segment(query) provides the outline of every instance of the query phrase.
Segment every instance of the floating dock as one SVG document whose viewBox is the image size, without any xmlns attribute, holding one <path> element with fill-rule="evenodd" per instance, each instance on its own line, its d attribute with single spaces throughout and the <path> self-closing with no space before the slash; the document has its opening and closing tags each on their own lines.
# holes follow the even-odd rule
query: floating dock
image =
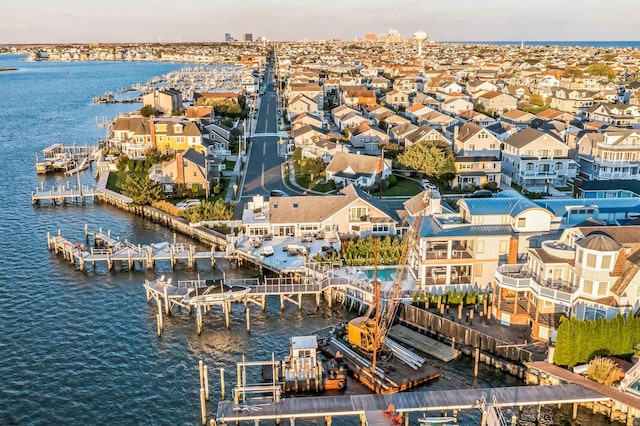
<svg viewBox="0 0 640 426">
<path fill-rule="evenodd" d="M 89 163 L 95 159 L 99 150 L 99 146 L 67 146 L 57 143 L 48 147 L 43 150 L 43 159 L 40 161 L 37 154 L 35 167 L 38 174 L 44 174 L 56 172 L 67 172 L 67 174 L 72 174 L 87 168 Z"/>
</svg>

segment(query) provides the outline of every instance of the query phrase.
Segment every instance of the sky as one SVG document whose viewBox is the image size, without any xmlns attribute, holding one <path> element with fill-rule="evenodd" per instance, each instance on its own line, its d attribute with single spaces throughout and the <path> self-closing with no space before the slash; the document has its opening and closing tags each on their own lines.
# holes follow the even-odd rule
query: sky
<svg viewBox="0 0 640 426">
<path fill-rule="evenodd" d="M 425 30 L 433 41 L 573 41 L 614 40 L 637 41 L 640 37 L 636 24 L 640 11 L 640 0 L 361 0 L 71 0 L 0 0 L 0 44 L 38 43 L 145 42 L 207 42 L 222 41 L 226 32 L 240 40 L 243 33 L 252 33 L 255 37 L 264 35 L 271 40 L 310 40 L 363 38 L 366 33 L 385 33 L 392 27 L 408 38 L 417 30 Z"/>
</svg>

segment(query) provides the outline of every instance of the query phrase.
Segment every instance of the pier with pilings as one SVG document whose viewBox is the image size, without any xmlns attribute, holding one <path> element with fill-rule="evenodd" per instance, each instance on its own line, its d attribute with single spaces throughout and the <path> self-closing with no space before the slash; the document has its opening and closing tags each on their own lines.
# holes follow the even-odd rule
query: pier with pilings
<svg viewBox="0 0 640 426">
<path fill-rule="evenodd" d="M 536 407 L 539 420 L 541 406 L 557 406 L 561 404 L 574 404 L 574 414 L 578 404 L 604 401 L 609 398 L 575 383 L 555 386 L 524 386 L 497 388 L 445 390 L 400 393 L 389 395 L 372 394 L 368 395 L 352 395 L 294 398 L 276 401 L 262 400 L 239 402 L 222 400 L 218 404 L 215 421 L 217 425 L 225 425 L 237 422 L 249 422 L 258 425 L 261 420 L 274 421 L 278 424 L 283 420 L 294 426 L 297 420 L 313 418 L 322 419 L 330 426 L 334 417 L 354 418 L 359 419 L 361 425 L 403 424 L 408 425 L 423 418 L 427 424 L 431 415 L 456 417 L 461 410 L 478 410 L 481 414 L 481 425 L 500 425 L 504 419 L 502 409 L 508 407 L 517 407 L 521 411 L 526 407 Z"/>
<path fill-rule="evenodd" d="M 76 186 L 71 186 L 69 182 L 67 185 L 59 185 L 48 190 L 45 190 L 43 186 L 31 192 L 31 200 L 33 205 L 41 205 L 45 203 L 52 205 L 84 204 L 88 201 L 94 202 L 101 195 L 97 188 L 86 185 Z"/>
<path fill-rule="evenodd" d="M 86 245 L 72 241 L 62 236 L 61 230 L 55 235 L 47 234 L 47 243 L 49 250 L 63 256 L 68 262 L 78 266 L 80 270 L 84 270 L 87 264 L 95 267 L 99 264 L 106 264 L 108 270 L 113 270 L 117 264 L 124 264 L 129 270 L 133 269 L 136 263 L 147 269 L 154 269 L 158 261 L 170 262 L 171 267 L 175 268 L 178 262 L 184 263 L 187 267 L 192 268 L 196 266 L 197 260 L 209 260 L 212 268 L 215 267 L 216 258 L 225 255 L 212 250 L 198 253 L 194 245 L 182 243 L 170 243 L 166 242 L 144 245 L 132 243 L 126 240 L 122 240 L 118 237 L 112 237 L 110 231 L 104 232 L 101 227 L 97 232 L 92 232 L 85 226 Z"/>
</svg>

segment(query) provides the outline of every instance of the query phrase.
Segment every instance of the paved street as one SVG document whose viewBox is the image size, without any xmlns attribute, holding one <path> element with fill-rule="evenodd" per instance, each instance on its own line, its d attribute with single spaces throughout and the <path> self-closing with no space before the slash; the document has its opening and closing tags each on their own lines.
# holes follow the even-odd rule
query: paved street
<svg viewBox="0 0 640 426">
<path fill-rule="evenodd" d="M 253 195 L 258 194 L 268 196 L 271 190 L 282 190 L 288 193 L 293 192 L 283 185 L 281 171 L 284 160 L 283 156 L 279 155 L 279 137 L 274 135 L 278 132 L 277 99 L 274 84 L 274 75 L 273 68 L 268 66 L 265 76 L 265 91 L 261 99 L 258 115 L 253 135 L 251 137 L 252 141 L 247 169 L 242 192 L 242 198 L 249 198 Z"/>
</svg>

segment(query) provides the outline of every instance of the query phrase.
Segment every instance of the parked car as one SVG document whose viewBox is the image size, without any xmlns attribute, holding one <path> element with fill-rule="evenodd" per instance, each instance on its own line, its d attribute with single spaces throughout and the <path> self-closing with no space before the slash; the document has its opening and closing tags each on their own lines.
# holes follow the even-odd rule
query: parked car
<svg viewBox="0 0 640 426">
<path fill-rule="evenodd" d="M 428 189 L 433 191 L 437 191 L 438 189 L 438 187 L 430 182 L 428 179 L 421 179 L 419 182 L 419 184 L 423 190 L 427 190 Z"/>
<path fill-rule="evenodd" d="M 273 197 L 287 197 L 288 195 L 288 194 L 281 190 L 271 190 L 270 192 L 270 196 Z"/>
<path fill-rule="evenodd" d="M 261 253 L 264 257 L 268 257 L 274 255 L 274 251 L 272 246 L 264 246 L 262 249 Z"/>
<path fill-rule="evenodd" d="M 489 190 L 477 190 L 467 196 L 469 198 L 488 198 L 492 197 L 492 192 Z"/>
</svg>

